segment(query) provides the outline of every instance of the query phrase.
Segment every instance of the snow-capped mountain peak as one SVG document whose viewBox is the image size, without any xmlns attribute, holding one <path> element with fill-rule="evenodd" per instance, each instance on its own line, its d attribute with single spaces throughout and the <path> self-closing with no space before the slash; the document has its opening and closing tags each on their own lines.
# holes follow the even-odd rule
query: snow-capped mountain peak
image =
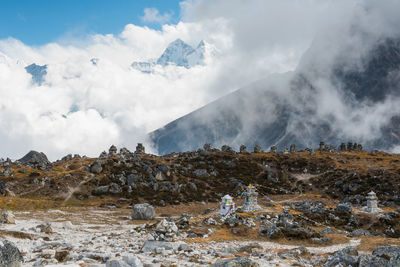
<svg viewBox="0 0 400 267">
<path fill-rule="evenodd" d="M 188 61 L 187 57 L 191 54 L 195 52 L 195 49 L 194 49 L 189 45 L 184 42 L 180 39 L 178 39 L 171 43 L 170 43 L 164 52 L 158 60 L 157 59 L 157 64 L 164 66 L 166 66 L 170 64 L 174 64 L 178 66 L 182 66 L 188 68 L 190 67 Z"/>
<path fill-rule="evenodd" d="M 207 43 L 201 41 L 195 49 L 180 39 L 177 39 L 168 45 L 163 53 L 155 62 L 151 61 L 141 62 L 133 62 L 131 66 L 133 68 L 139 70 L 144 73 L 152 73 L 154 65 L 159 65 L 165 67 L 171 65 L 188 68 L 188 69 L 197 65 L 203 65 L 204 63 L 205 55 L 207 51 Z"/>
</svg>

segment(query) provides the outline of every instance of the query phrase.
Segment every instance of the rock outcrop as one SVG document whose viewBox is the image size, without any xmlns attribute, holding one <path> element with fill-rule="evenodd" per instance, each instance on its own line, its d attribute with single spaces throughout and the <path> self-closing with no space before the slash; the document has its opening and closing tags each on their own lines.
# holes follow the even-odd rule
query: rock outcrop
<svg viewBox="0 0 400 267">
<path fill-rule="evenodd" d="M 133 220 L 153 220 L 156 215 L 154 207 L 147 203 L 142 203 L 144 204 L 138 204 L 134 205 L 132 213 L 132 216 L 131 216 Z"/>
<path fill-rule="evenodd" d="M 4 239 L 0 239 L 0 266 L 3 267 L 20 267 L 23 260 L 23 258 L 18 248 L 12 243 Z"/>
</svg>

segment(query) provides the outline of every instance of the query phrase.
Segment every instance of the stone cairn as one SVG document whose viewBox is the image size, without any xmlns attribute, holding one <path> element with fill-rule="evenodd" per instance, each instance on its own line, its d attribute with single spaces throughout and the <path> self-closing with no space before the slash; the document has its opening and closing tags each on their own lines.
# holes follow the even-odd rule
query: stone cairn
<svg viewBox="0 0 400 267">
<path fill-rule="evenodd" d="M 247 188 L 247 191 L 244 193 L 245 203 L 241 209 L 245 212 L 253 212 L 257 210 L 261 209 L 257 202 L 258 194 L 255 187 L 250 184 Z"/>
<path fill-rule="evenodd" d="M 326 150 L 325 149 L 325 143 L 324 142 L 320 142 L 319 146 L 319 150 L 322 151 Z"/>
<path fill-rule="evenodd" d="M 262 151 L 261 147 L 258 145 L 257 144 L 254 148 L 254 153 L 261 153 Z"/>
<path fill-rule="evenodd" d="M 270 152 L 273 153 L 277 153 L 278 151 L 277 147 L 276 146 L 272 146 L 270 149 Z"/>
<path fill-rule="evenodd" d="M 138 146 L 137 144 L 135 154 L 144 154 L 145 152 L 145 148 L 142 143 L 138 143 Z"/>
<path fill-rule="evenodd" d="M 290 153 L 296 153 L 297 149 L 295 144 L 291 144 L 290 147 Z"/>
<path fill-rule="evenodd" d="M 350 151 L 353 149 L 353 143 L 352 142 L 348 142 L 347 146 L 347 150 Z"/>
<path fill-rule="evenodd" d="M 240 153 L 247 153 L 247 147 L 245 145 L 241 145 L 239 149 Z"/>
<path fill-rule="evenodd" d="M 227 145 L 223 145 L 221 148 L 221 151 L 225 152 L 232 153 L 234 152 L 232 148 L 231 147 Z"/>
<path fill-rule="evenodd" d="M 111 157 L 116 156 L 117 154 L 117 147 L 113 145 L 109 148 L 109 153 L 107 154 Z"/>
<path fill-rule="evenodd" d="M 178 228 L 174 222 L 164 219 L 157 224 L 155 231 L 148 236 L 148 240 L 165 241 L 171 242 L 176 240 L 177 239 L 179 234 L 178 229 Z"/>
<path fill-rule="evenodd" d="M 348 141 L 347 146 L 347 148 L 345 143 L 341 143 L 340 147 L 340 151 L 361 151 L 363 150 L 363 146 L 361 144 L 349 142 Z"/>
<path fill-rule="evenodd" d="M 99 156 L 100 159 L 104 159 L 108 157 L 108 155 L 106 151 L 105 151 L 101 152 L 101 154 Z"/>
<path fill-rule="evenodd" d="M 379 208 L 378 207 L 378 199 L 375 192 L 371 191 L 372 192 L 368 193 L 367 200 L 367 206 L 362 209 L 362 211 L 370 213 L 378 213 L 383 211 Z"/>
<path fill-rule="evenodd" d="M 340 151 L 345 151 L 346 149 L 346 144 L 345 143 L 341 143 L 340 147 Z"/>
<path fill-rule="evenodd" d="M 207 151 L 211 151 L 211 144 L 207 143 L 205 143 L 203 147 L 204 150 Z"/>
</svg>

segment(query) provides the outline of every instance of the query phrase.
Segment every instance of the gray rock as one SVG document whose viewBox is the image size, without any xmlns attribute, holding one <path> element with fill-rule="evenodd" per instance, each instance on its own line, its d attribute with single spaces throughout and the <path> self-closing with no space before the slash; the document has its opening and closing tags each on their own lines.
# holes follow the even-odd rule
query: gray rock
<svg viewBox="0 0 400 267">
<path fill-rule="evenodd" d="M 208 170 L 202 169 L 197 169 L 193 171 L 193 175 L 197 177 L 208 177 L 210 176 L 207 171 Z"/>
<path fill-rule="evenodd" d="M 368 267 L 369 265 L 370 260 L 370 256 L 368 255 L 362 254 L 364 255 L 360 255 L 358 258 L 357 266 L 360 267 Z"/>
<path fill-rule="evenodd" d="M 275 239 L 279 238 L 283 236 L 281 229 L 274 224 L 270 225 L 272 226 L 266 227 L 262 227 L 260 230 L 260 235 L 265 236 L 266 236 L 270 239 Z"/>
<path fill-rule="evenodd" d="M 72 160 L 72 154 L 69 154 L 65 156 L 61 159 L 61 161 L 66 162 Z"/>
<path fill-rule="evenodd" d="M 92 192 L 93 195 L 100 195 L 107 194 L 109 189 L 109 186 L 100 186 L 98 187 L 94 190 Z"/>
<path fill-rule="evenodd" d="M 361 229 L 357 229 L 353 231 L 349 234 L 352 236 L 371 236 L 371 233 L 367 230 Z"/>
<path fill-rule="evenodd" d="M 161 164 L 156 167 L 161 171 L 167 176 L 171 175 L 170 174 L 169 167 L 165 164 Z"/>
<path fill-rule="evenodd" d="M 143 263 L 134 255 L 128 255 L 123 257 L 123 261 L 129 265 L 127 266 L 134 267 L 143 267 Z"/>
<path fill-rule="evenodd" d="M 114 194 L 118 194 L 122 192 L 122 191 L 121 187 L 117 184 L 116 183 L 112 183 L 109 187 L 109 189 L 108 189 L 110 193 Z"/>
<path fill-rule="evenodd" d="M 247 258 L 241 257 L 235 257 L 237 258 L 226 259 L 220 260 L 209 266 L 213 267 L 258 267 L 259 265 L 259 264 Z"/>
<path fill-rule="evenodd" d="M 396 267 L 400 266 L 400 254 L 398 254 L 394 256 L 390 259 L 389 263 L 389 267 Z"/>
<path fill-rule="evenodd" d="M 135 220 L 152 220 L 156 216 L 155 212 L 154 207 L 147 203 L 142 203 L 144 204 L 138 204 L 134 205 L 132 213 L 132 219 Z"/>
<path fill-rule="evenodd" d="M 155 179 L 159 181 L 163 181 L 165 180 L 165 176 L 162 171 L 157 171 L 156 176 L 155 174 Z"/>
<path fill-rule="evenodd" d="M 49 164 L 50 164 L 50 162 L 47 158 L 47 157 L 43 152 L 31 151 L 30 152 L 26 154 L 23 158 L 19 159 L 19 163 L 20 162 L 25 165 L 30 164 L 36 166 L 45 166 Z"/>
<path fill-rule="evenodd" d="M 149 241 L 146 241 L 141 249 L 142 252 L 155 252 L 156 250 L 161 248 L 165 250 L 173 250 L 177 249 L 177 243 L 173 242 L 154 241 L 153 241 L 147 240 Z"/>
<path fill-rule="evenodd" d="M 16 246 L 12 243 L 4 239 L 0 239 L 0 266 L 5 267 L 17 267 L 21 266 L 21 262 L 23 261 L 23 258 L 20 252 Z"/>
<path fill-rule="evenodd" d="M 1 171 L 1 175 L 6 176 L 4 177 L 8 177 L 12 176 L 13 172 L 9 167 L 8 167 L 3 170 L 5 171 Z"/>
<path fill-rule="evenodd" d="M 342 252 L 351 256 L 358 256 L 358 252 L 357 249 L 353 248 L 355 247 L 349 246 L 345 248 L 342 251 Z"/>
<path fill-rule="evenodd" d="M 246 245 L 239 247 L 238 250 L 239 252 L 243 252 L 252 253 L 254 249 L 255 250 L 257 249 L 262 250 L 263 248 L 260 244 L 256 242 L 251 242 L 253 243 L 250 243 Z"/>
<path fill-rule="evenodd" d="M 337 205 L 336 210 L 336 211 L 347 214 L 351 214 L 352 212 L 352 207 L 350 203 L 341 203 Z"/>
<path fill-rule="evenodd" d="M 183 251 L 187 252 L 194 251 L 185 243 L 183 243 L 179 245 L 178 250 L 179 251 Z"/>
<path fill-rule="evenodd" d="M 197 191 L 198 189 L 195 183 L 189 182 L 188 184 L 188 188 L 192 191 Z"/>
<path fill-rule="evenodd" d="M 106 267 L 130 267 L 130 265 L 129 265 L 125 262 L 121 260 L 110 260 L 106 262 Z"/>
<path fill-rule="evenodd" d="M 90 167 L 90 172 L 96 174 L 100 173 L 102 171 L 102 167 L 100 162 L 99 161 L 95 161 Z"/>
<path fill-rule="evenodd" d="M 12 213 L 8 212 L 4 212 L 4 213 L 0 215 L 0 223 L 11 224 L 15 224 L 15 217 Z"/>
<path fill-rule="evenodd" d="M 36 228 L 38 228 L 40 232 L 48 234 L 53 233 L 53 231 L 50 223 L 45 223 L 43 224 L 37 225 Z"/>
<path fill-rule="evenodd" d="M 220 250 L 221 257 L 222 256 L 233 256 L 233 254 L 238 252 L 239 251 L 235 248 L 231 247 L 222 247 Z"/>
<path fill-rule="evenodd" d="M 345 249 L 341 251 L 337 251 L 333 256 L 330 256 L 324 266 L 325 267 L 347 266 L 357 266 L 357 260 L 359 260 L 355 258 L 345 252 L 346 249 Z"/>
<path fill-rule="evenodd" d="M 369 261 L 367 265 L 365 266 L 370 267 L 388 267 L 389 265 L 389 261 L 383 258 L 379 257 L 372 256 Z M 398 267 L 397 265 L 396 267 Z"/>
<path fill-rule="evenodd" d="M 131 174 L 127 176 L 126 183 L 127 185 L 131 185 L 136 183 L 140 181 L 141 179 L 141 177 L 139 175 L 135 174 Z"/>
<path fill-rule="evenodd" d="M 374 256 L 384 258 L 391 258 L 400 255 L 400 247 L 394 246 L 384 246 L 376 249 L 372 252 L 372 256 Z"/>
<path fill-rule="evenodd" d="M 0 180 L 0 194 L 4 196 L 5 194 L 6 196 L 6 185 L 4 181 Z"/>
</svg>

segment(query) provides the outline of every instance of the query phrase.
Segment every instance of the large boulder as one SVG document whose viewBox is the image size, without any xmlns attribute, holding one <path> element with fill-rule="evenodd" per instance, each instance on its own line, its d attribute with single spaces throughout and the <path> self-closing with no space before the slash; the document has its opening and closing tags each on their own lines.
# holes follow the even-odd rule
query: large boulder
<svg viewBox="0 0 400 267">
<path fill-rule="evenodd" d="M 376 249 L 372 252 L 372 256 L 374 256 L 389 259 L 387 258 L 391 258 L 400 255 L 400 247 L 396 246 L 384 246 Z"/>
<path fill-rule="evenodd" d="M 350 203 L 341 203 L 337 205 L 336 210 L 337 212 L 345 214 L 351 214 L 352 212 L 352 207 Z"/>
<path fill-rule="evenodd" d="M 21 266 L 21 261 L 22 263 L 23 258 L 20 252 L 16 246 L 12 243 L 4 239 L 0 239 L 0 266 L 3 267 L 17 267 Z"/>
<path fill-rule="evenodd" d="M 90 168 L 90 172 L 96 174 L 100 173 L 102 171 L 102 167 L 100 162 L 96 160 L 93 164 L 91 164 Z"/>
<path fill-rule="evenodd" d="M 354 267 L 358 265 L 358 260 L 357 255 L 358 257 L 358 251 L 354 248 L 350 247 L 346 247 L 346 248 L 340 251 L 335 252 L 334 255 L 330 256 L 324 266 L 325 267 L 347 266 L 354 266 Z"/>
<path fill-rule="evenodd" d="M 15 217 L 12 213 L 8 212 L 5 212 L 0 215 L 0 223 L 9 224 L 15 224 Z"/>
<path fill-rule="evenodd" d="M 23 157 L 24 158 L 19 159 L 19 163 L 20 162 L 25 165 L 31 165 L 40 167 L 44 167 L 49 164 L 50 164 L 50 162 L 47 158 L 47 157 L 43 152 L 39 152 L 35 151 L 32 150 Z"/>
<path fill-rule="evenodd" d="M 178 248 L 179 244 L 175 242 L 154 241 L 153 241 L 150 240 L 146 241 L 141 249 L 142 252 L 154 252 L 160 249 L 167 250 L 174 250 Z"/>
<path fill-rule="evenodd" d="M 111 260 L 107 261 L 106 266 L 107 267 L 143 267 L 143 263 L 134 255 L 123 256 L 123 260 Z"/>
<path fill-rule="evenodd" d="M 6 195 L 6 189 L 7 189 L 6 185 L 4 181 L 0 180 L 0 194 L 4 196 Z"/>
<path fill-rule="evenodd" d="M 153 220 L 156 215 L 154 207 L 147 203 L 142 203 L 144 204 L 138 204 L 134 205 L 132 213 L 132 219 L 135 220 Z"/>
<path fill-rule="evenodd" d="M 235 257 L 237 258 L 233 258 L 220 260 L 209 266 L 214 267 L 258 267 L 259 265 L 259 264 L 247 258 L 241 257 Z"/>
</svg>

